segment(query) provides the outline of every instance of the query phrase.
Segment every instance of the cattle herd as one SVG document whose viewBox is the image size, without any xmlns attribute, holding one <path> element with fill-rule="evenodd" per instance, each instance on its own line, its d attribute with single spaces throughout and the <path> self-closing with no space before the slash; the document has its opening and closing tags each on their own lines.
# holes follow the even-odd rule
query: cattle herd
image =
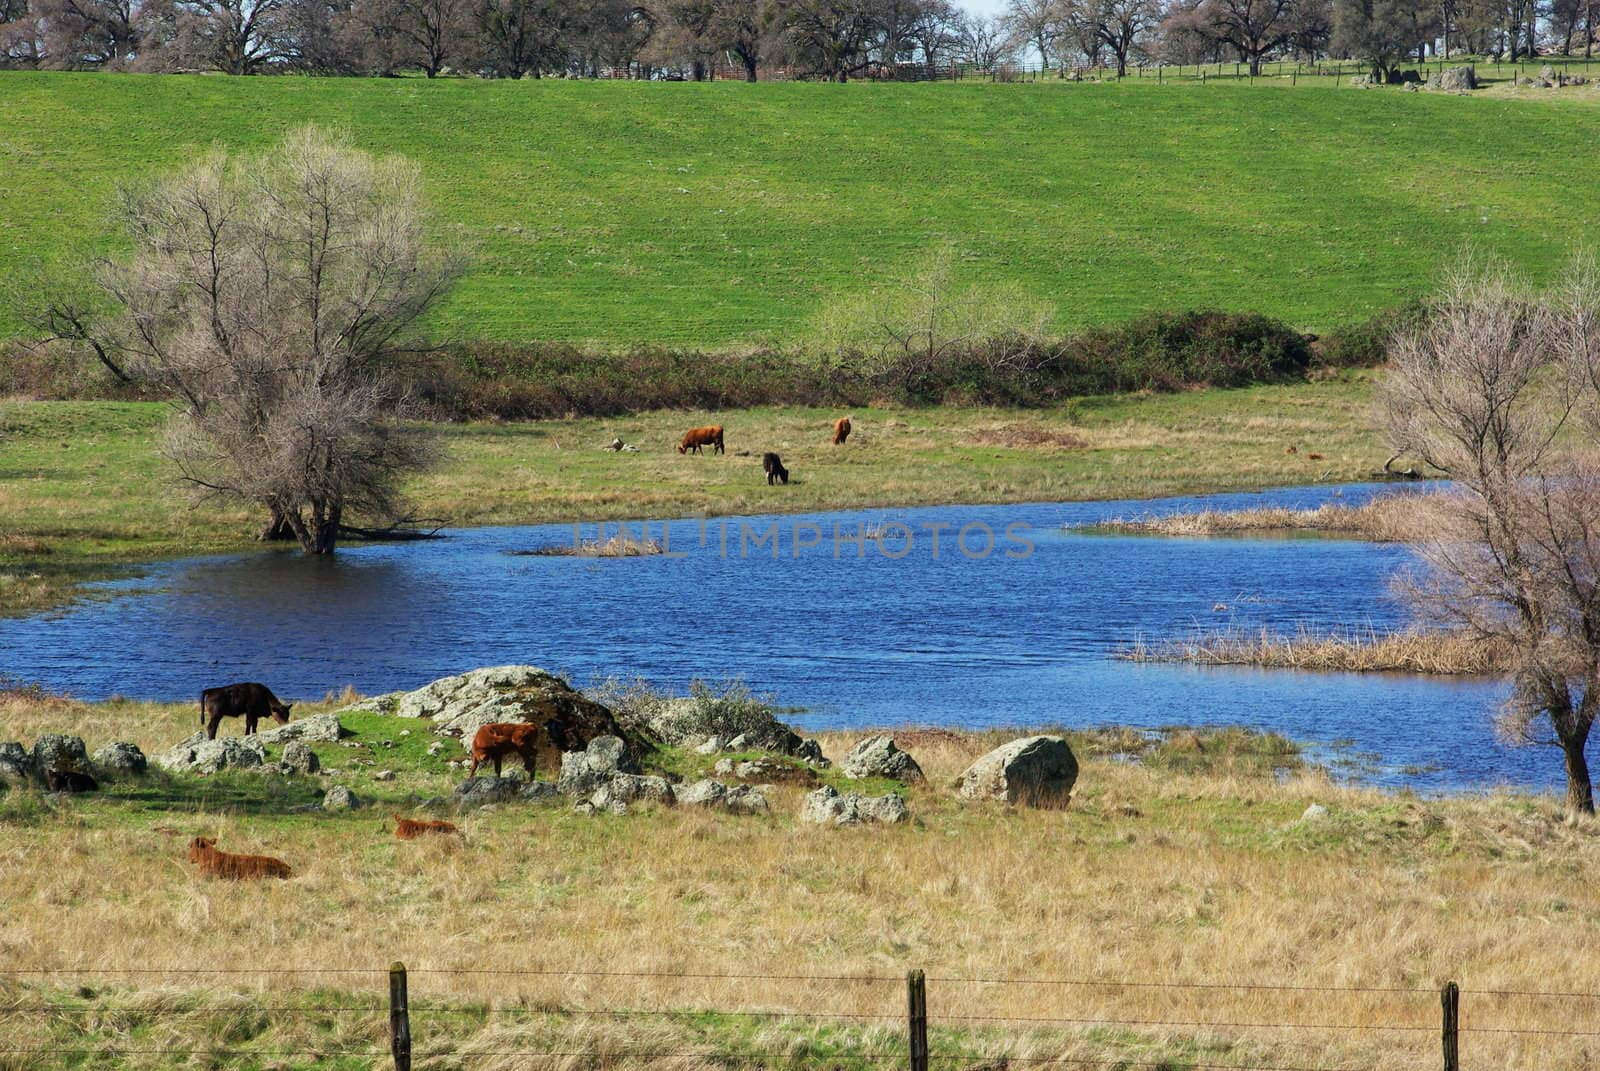
<svg viewBox="0 0 1600 1071">
<path fill-rule="evenodd" d="M 710 446 L 714 454 L 725 454 L 724 431 L 722 425 L 709 425 L 690 429 L 684 434 L 677 448 L 679 454 L 702 453 L 704 447 Z M 789 481 L 789 472 L 776 452 L 763 452 L 762 465 L 769 485 L 780 483 L 786 485 Z M 832 445 L 844 445 L 852 429 L 850 417 L 840 417 L 833 424 Z"/>
<path fill-rule="evenodd" d="M 200 697 L 200 720 L 208 739 L 215 739 L 221 720 L 230 717 L 244 717 L 244 734 L 254 734 L 261 720 L 270 719 L 287 725 L 292 704 L 282 703 L 267 686 L 254 681 L 204 689 Z M 494 723 L 481 726 L 472 740 L 470 776 L 476 776 L 479 765 L 492 764 L 496 777 L 500 776 L 504 759 L 519 757 L 530 777 L 534 775 L 541 727 L 535 724 Z M 293 877 L 289 864 L 273 857 L 231 854 L 218 850 L 213 839 L 198 837 L 190 843 L 189 858 L 207 876 L 236 880 Z M 717 454 L 725 453 L 723 426 L 713 425 L 689 429 L 678 445 L 679 454 L 700 453 L 707 445 Z M 414 820 L 395 813 L 395 837 L 408 841 L 432 834 L 459 834 L 456 825 L 445 821 Z M 768 484 L 788 484 L 789 472 L 776 452 L 763 452 L 762 463 Z M 849 417 L 841 417 L 833 423 L 832 445 L 844 445 L 853 428 Z M 62 786 L 62 790 L 81 791 L 93 786 Z M 63 777 L 88 778 L 80 774 L 59 774 Z"/>
</svg>

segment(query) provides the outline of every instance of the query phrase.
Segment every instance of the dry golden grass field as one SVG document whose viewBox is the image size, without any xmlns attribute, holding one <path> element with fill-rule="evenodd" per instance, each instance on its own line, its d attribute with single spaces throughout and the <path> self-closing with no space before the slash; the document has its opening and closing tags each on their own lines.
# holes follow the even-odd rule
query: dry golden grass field
<svg viewBox="0 0 1600 1071">
<path fill-rule="evenodd" d="M 1040 811 L 958 801 L 948 782 L 998 738 L 929 731 L 898 734 L 929 774 L 929 785 L 905 790 L 914 820 L 898 827 L 820 828 L 796 821 L 802 787 L 776 788 L 771 816 L 736 816 L 679 808 L 582 818 L 566 804 L 512 805 L 462 816 L 460 840 L 396 841 L 387 815 L 417 797 L 445 795 L 456 775 L 423 752 L 428 723 L 374 715 L 348 720 L 356 747 L 317 745 L 331 774 L 309 787 L 279 776 L 149 777 L 91 797 L 58 799 L 15 789 L 0 800 L 0 1068 L 388 1068 L 382 972 L 393 959 L 409 965 L 419 1069 L 903 1067 L 906 970 L 927 970 L 935 1068 L 1437 1068 L 1440 984 L 1461 983 L 1466 1067 L 1574 1071 L 1592 1067 L 1594 998 L 1511 996 L 1508 991 L 1595 992 L 1600 828 L 1564 822 L 1555 799 L 1509 795 L 1428 799 L 1336 786 L 1274 736 L 1174 732 L 1157 744 L 1109 731 L 1071 737 L 1084 766 L 1070 810 Z M 194 708 L 116 702 L 94 705 L 17 692 L 0 704 L 7 737 L 72 731 L 94 746 L 127 738 L 154 754 L 194 730 Z M 215 835 L 224 849 L 284 857 L 297 871 L 289 882 L 234 884 L 202 879 L 183 857 L 195 834 Z M 339 814 L 293 812 L 331 783 L 347 784 L 375 806 Z M 394 782 L 377 782 L 363 755 L 398 771 Z M 856 737 L 830 736 L 823 745 L 836 760 Z M 702 756 L 676 755 L 677 771 L 692 779 Z M 242 975 L 185 974 L 191 968 L 240 970 Z"/>
</svg>

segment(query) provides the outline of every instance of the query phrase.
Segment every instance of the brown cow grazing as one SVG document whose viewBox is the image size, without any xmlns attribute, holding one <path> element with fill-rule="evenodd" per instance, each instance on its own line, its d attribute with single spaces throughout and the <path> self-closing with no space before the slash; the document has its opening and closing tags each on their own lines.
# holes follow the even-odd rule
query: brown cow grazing
<svg viewBox="0 0 1600 1071">
<path fill-rule="evenodd" d="M 479 728 L 474 737 L 471 750 L 472 759 L 469 777 L 474 777 L 480 764 L 492 762 L 496 777 L 500 777 L 504 758 L 513 755 L 520 757 L 530 778 L 534 778 L 540 737 L 545 726 L 533 723 L 490 723 Z"/>
<path fill-rule="evenodd" d="M 189 848 L 189 860 L 198 865 L 207 876 L 236 880 L 248 880 L 268 878 L 289 879 L 292 875 L 292 870 L 286 862 L 272 857 L 229 854 L 216 849 L 214 839 L 198 837 L 191 841 Z"/>
<path fill-rule="evenodd" d="M 396 822 L 395 835 L 398 839 L 412 840 L 427 834 L 458 834 L 458 828 L 450 822 L 437 820 L 416 820 L 408 819 L 397 813 L 392 816 Z"/>
<path fill-rule="evenodd" d="M 770 486 L 778 481 L 787 486 L 789 476 L 788 470 L 783 466 L 779 454 L 772 452 L 763 453 L 762 460 L 763 468 L 767 476 L 767 481 Z"/>
<path fill-rule="evenodd" d="M 852 426 L 849 417 L 840 417 L 834 424 L 833 445 L 843 445 L 851 432 Z"/>
<path fill-rule="evenodd" d="M 700 453 L 703 446 L 713 446 L 713 453 L 724 453 L 723 427 L 719 425 L 694 428 L 685 433 L 677 451 L 681 454 L 691 452 Z"/>
<path fill-rule="evenodd" d="M 287 724 L 292 704 L 284 704 L 265 686 L 259 683 L 250 682 L 205 689 L 200 695 L 200 723 L 205 726 L 208 739 L 215 739 L 222 718 L 243 715 L 245 719 L 245 735 L 255 734 L 260 719 L 270 717 L 280 725 Z"/>
</svg>

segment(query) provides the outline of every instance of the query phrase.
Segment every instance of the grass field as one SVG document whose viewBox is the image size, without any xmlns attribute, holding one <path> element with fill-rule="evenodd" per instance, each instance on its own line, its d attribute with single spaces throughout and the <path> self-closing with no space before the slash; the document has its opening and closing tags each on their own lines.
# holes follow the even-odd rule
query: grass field
<svg viewBox="0 0 1600 1071">
<path fill-rule="evenodd" d="M 657 412 L 627 418 L 440 426 L 448 458 L 441 469 L 415 480 L 410 496 L 418 514 L 464 525 L 663 518 L 698 511 L 723 515 L 948 503 L 983 503 L 1122 498 L 1363 478 L 1382 465 L 1383 453 L 1367 419 L 1370 379 L 1356 373 L 1316 383 L 1165 395 L 1087 398 L 1049 410 L 954 409 L 857 410 L 848 446 L 829 446 L 833 411 L 761 408 L 721 414 Z M 212 503 L 192 508 L 157 452 L 166 408 L 156 403 L 0 402 L 0 612 L 36 609 L 60 602 L 77 582 L 123 563 L 249 547 L 261 518 L 232 504 Z M 674 445 L 684 428 L 713 421 L 725 424 L 729 454 L 680 457 Z M 790 486 L 767 487 L 759 462 L 764 450 L 778 450 L 793 474 Z M 638 453 L 603 450 L 615 436 L 639 447 Z"/>
<path fill-rule="evenodd" d="M 397 958 L 410 965 L 415 1037 L 431 1071 L 776 1066 L 862 1071 L 903 1055 L 904 970 L 927 969 L 937 1066 L 969 1068 L 1002 1053 L 1044 1067 L 1436 1068 L 1440 984 L 1460 981 L 1473 1065 L 1513 1071 L 1580 1071 L 1588 1059 L 1587 1016 L 1568 1000 L 1485 994 L 1485 990 L 1589 991 L 1600 923 L 1591 882 L 1600 851 L 1592 822 L 1564 824 L 1554 799 L 1503 795 L 1426 800 L 1334 786 L 1272 736 L 1176 732 L 1152 749 L 1113 731 L 1071 737 L 1083 766 L 1071 809 L 1045 812 L 958 801 L 946 787 L 966 764 L 1001 738 L 935 732 L 898 734 L 931 779 L 905 790 L 914 821 L 894 828 L 826 829 L 797 822 L 801 786 L 777 786 L 771 816 L 741 818 L 680 808 L 583 819 L 566 805 L 510 805 L 461 817 L 462 841 L 396 842 L 387 814 L 448 791 L 456 774 L 426 755 L 427 722 L 372 716 L 349 719 L 353 746 L 317 745 L 330 774 L 320 778 L 151 776 L 84 799 L 50 799 L 22 789 L 0 796 L 0 949 L 6 970 L 68 969 L 54 976 L 0 974 L 0 1025 L 9 1049 L 80 1048 L 82 1059 L 0 1055 L 3 1068 L 365 1068 L 387 1064 L 354 1058 L 172 1059 L 148 1049 L 384 1050 L 380 973 L 216 976 L 76 974 L 114 967 L 380 971 Z M 193 705 L 89 704 L 14 694 L 0 699 L 7 736 L 76 732 L 93 748 L 115 737 L 156 752 L 194 730 Z M 216 835 L 224 848 L 285 857 L 298 875 L 285 884 L 229 886 L 199 878 L 182 856 L 191 836 Z M 959 983 L 952 977 L 1287 985 L 1291 990 Z M 331 783 L 346 784 L 375 806 L 341 814 L 296 813 Z M 885 983 L 802 982 L 795 975 L 872 975 Z M 823 748 L 837 760 L 855 738 L 830 736 Z M 470 1053 L 568 1053 L 538 1060 Z M 1395 992 L 1312 992 L 1319 985 Z M 548 971 L 545 975 L 421 972 Z M 777 978 L 718 980 L 727 972 Z M 636 1051 L 688 1055 L 628 1059 Z"/>
<path fill-rule="evenodd" d="M 0 271 L 24 289 L 0 314 L 0 338 L 21 329 L 14 312 L 30 280 L 116 246 L 111 212 L 114 186 L 178 167 L 212 142 L 257 151 L 306 120 L 347 127 L 360 146 L 415 158 L 440 217 L 439 238 L 474 253 L 475 265 L 431 325 L 441 334 L 468 339 L 642 341 L 709 346 L 803 336 L 824 304 L 910 270 L 930 243 L 947 238 L 962 251 L 969 276 L 1016 283 L 1055 305 L 1062 328 L 1122 320 L 1150 309 L 1209 307 L 1262 312 L 1314 331 L 1355 320 L 1428 290 L 1439 265 L 1470 242 L 1547 278 L 1600 219 L 1591 155 L 1600 115 L 1581 94 L 1512 100 L 1381 91 L 1297 92 L 1238 84 L 993 84 L 879 85 L 508 82 L 0 73 Z"/>
</svg>

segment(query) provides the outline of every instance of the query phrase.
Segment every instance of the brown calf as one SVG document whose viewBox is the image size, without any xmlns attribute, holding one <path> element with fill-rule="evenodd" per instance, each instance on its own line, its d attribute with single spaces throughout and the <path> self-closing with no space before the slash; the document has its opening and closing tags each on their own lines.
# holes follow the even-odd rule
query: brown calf
<svg viewBox="0 0 1600 1071">
<path fill-rule="evenodd" d="M 285 861 L 263 856 L 229 854 L 216 849 L 214 839 L 198 837 L 192 840 L 189 847 L 189 860 L 196 863 L 207 876 L 236 880 L 247 880 L 267 878 L 289 879 L 293 871 Z"/>
<path fill-rule="evenodd" d="M 490 723 L 479 728 L 474 737 L 471 749 L 472 760 L 469 777 L 475 776 L 479 765 L 492 762 L 496 777 L 500 777 L 504 758 L 515 755 L 520 757 L 530 778 L 535 776 L 539 739 L 543 726 L 532 723 Z"/>
<path fill-rule="evenodd" d="M 393 814 L 396 823 L 395 834 L 397 838 L 409 840 L 416 839 L 425 834 L 455 834 L 459 832 L 457 827 L 450 822 L 437 820 L 414 820 L 405 818 L 399 814 Z"/>
<path fill-rule="evenodd" d="M 703 446 L 713 446 L 713 453 L 724 453 L 723 427 L 719 425 L 694 428 L 685 433 L 678 447 L 678 452 L 682 454 L 690 452 L 700 453 Z"/>
<path fill-rule="evenodd" d="M 852 426 L 849 417 L 842 417 L 835 421 L 834 426 L 833 445 L 840 445 L 844 444 L 852 429 Z"/>
</svg>

